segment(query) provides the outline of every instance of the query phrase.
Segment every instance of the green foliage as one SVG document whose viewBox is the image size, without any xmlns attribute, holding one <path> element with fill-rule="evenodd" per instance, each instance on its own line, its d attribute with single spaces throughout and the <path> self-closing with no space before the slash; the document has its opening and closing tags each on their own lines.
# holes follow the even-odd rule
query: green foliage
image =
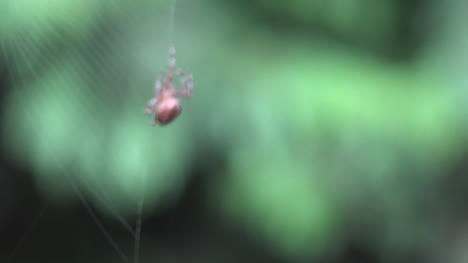
<svg viewBox="0 0 468 263">
<path fill-rule="evenodd" d="M 37 176 L 38 186 L 46 197 L 63 202 L 77 199 L 69 184 L 77 181 L 104 211 L 109 207 L 99 197 L 103 194 L 121 210 L 131 214 L 142 191 L 142 177 L 146 178 L 147 205 L 153 208 L 175 198 L 184 185 L 192 161 L 213 149 L 220 149 L 228 158 L 227 165 L 213 182 L 208 201 L 225 216 L 227 225 L 245 225 L 252 239 L 258 238 L 271 249 L 287 257 L 298 259 L 319 256 L 336 249 L 348 225 L 357 229 L 366 227 L 363 222 L 377 222 L 375 238 L 384 254 L 414 248 L 434 225 L 430 218 L 436 211 L 421 219 L 415 211 L 421 203 L 417 196 L 436 194 L 435 183 L 446 175 L 438 168 L 446 166 L 464 150 L 466 138 L 464 112 L 456 93 L 459 74 L 447 77 L 428 51 L 397 65 L 350 48 L 331 44 L 327 41 L 270 32 L 261 20 L 252 22 L 215 1 L 201 0 L 193 8 L 180 1 L 177 13 L 174 39 L 178 50 L 178 63 L 194 72 L 195 92 L 193 100 L 183 101 L 183 114 L 169 127 L 150 127 L 142 111 L 146 102 L 152 96 L 155 73 L 166 68 L 168 35 L 169 3 L 135 1 L 135 5 L 116 1 L 35 1 L 17 0 L 0 2 L 0 9 L 6 8 L 8 16 L 0 16 L 0 41 L 5 53 L 10 54 L 13 71 L 13 88 L 7 99 L 3 137 L 13 157 L 30 165 Z M 257 1 L 257 11 L 295 18 L 296 23 L 305 27 L 319 22 L 338 35 L 386 47 L 396 28 L 396 2 L 382 0 L 362 15 L 363 1 Z M 428 42 L 427 50 L 441 50 L 450 55 L 452 45 Z M 458 40 L 455 22 L 441 42 L 450 44 L 450 36 Z M 367 213 L 358 207 L 367 207 L 377 213 Z M 29 33 L 25 39 L 16 32 Z M 245 37 L 234 34 L 246 31 Z M 428 220 L 420 225 L 417 220 Z"/>
</svg>

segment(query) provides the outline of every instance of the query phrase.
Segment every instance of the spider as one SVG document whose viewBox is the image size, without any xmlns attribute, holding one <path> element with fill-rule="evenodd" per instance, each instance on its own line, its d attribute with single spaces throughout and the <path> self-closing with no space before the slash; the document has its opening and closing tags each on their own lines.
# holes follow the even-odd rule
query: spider
<svg viewBox="0 0 468 263">
<path fill-rule="evenodd" d="M 176 118 L 181 112 L 181 106 L 178 97 L 186 98 L 190 98 L 192 95 L 194 85 L 193 84 L 193 78 L 191 73 L 177 68 L 176 63 L 176 50 L 173 44 L 169 46 L 169 63 L 168 70 L 165 82 L 163 82 L 163 74 L 159 72 L 155 84 L 155 94 L 153 98 L 148 101 L 145 111 L 145 114 L 150 115 L 154 115 L 154 119 L 151 124 L 152 126 L 157 125 L 166 125 Z M 184 86 L 184 89 L 178 89 L 174 81 L 174 80 L 177 75 Z"/>
</svg>

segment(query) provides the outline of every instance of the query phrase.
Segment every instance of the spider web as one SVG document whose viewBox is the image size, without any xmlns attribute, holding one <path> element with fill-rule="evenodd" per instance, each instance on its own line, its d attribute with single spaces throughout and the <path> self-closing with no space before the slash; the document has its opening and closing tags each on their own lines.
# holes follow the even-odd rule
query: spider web
<svg viewBox="0 0 468 263">
<path fill-rule="evenodd" d="M 156 131 L 148 126 L 149 121 L 143 113 L 145 102 L 152 96 L 154 79 L 157 72 L 165 67 L 167 54 L 167 34 L 169 30 L 169 42 L 173 41 L 175 1 L 154 2 L 136 1 L 133 5 L 121 0 L 93 1 L 89 0 L 72 2 L 54 1 L 53 10 L 44 10 L 43 6 L 29 6 L 29 0 L 11 1 L 6 3 L 12 27 L 0 32 L 1 53 L 7 55 L 10 77 L 13 81 L 13 89 L 8 98 L 5 114 L 7 122 L 4 137 L 8 138 L 12 156 L 20 160 L 27 160 L 29 166 L 37 173 L 36 182 L 44 197 L 67 204 L 79 201 L 86 209 L 101 233 L 123 262 L 140 262 L 140 246 L 143 212 L 156 206 L 166 198 L 170 198 L 183 182 L 181 165 L 186 155 L 188 142 L 183 132 L 183 123 L 174 124 L 174 129 Z M 114 218 L 133 239 L 133 260 L 129 254 L 129 248 L 123 248 L 107 229 L 102 220 L 103 214 Z M 21 246 L 41 219 L 46 210 L 42 210 L 18 243 L 7 262 L 11 262 L 20 256 Z M 136 219 L 130 224 L 128 218 Z M 151 186 L 151 192 L 144 191 Z"/>
</svg>

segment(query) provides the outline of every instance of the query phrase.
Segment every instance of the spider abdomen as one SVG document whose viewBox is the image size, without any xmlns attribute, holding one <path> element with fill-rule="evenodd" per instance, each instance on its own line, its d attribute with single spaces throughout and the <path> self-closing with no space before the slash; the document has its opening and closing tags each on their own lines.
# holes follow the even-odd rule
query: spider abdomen
<svg viewBox="0 0 468 263">
<path fill-rule="evenodd" d="M 180 103 L 178 99 L 173 97 L 165 97 L 160 103 L 157 108 L 155 119 L 159 124 L 164 125 L 169 123 L 179 115 L 181 111 L 181 107 Z"/>
</svg>

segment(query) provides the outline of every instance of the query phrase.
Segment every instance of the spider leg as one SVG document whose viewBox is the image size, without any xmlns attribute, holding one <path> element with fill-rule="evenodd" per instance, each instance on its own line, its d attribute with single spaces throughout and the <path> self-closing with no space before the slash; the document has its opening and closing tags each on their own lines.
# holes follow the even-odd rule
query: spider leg
<svg viewBox="0 0 468 263">
<path fill-rule="evenodd" d="M 169 49 L 169 71 L 171 71 L 173 72 L 177 70 L 176 67 L 176 50 L 174 45 L 172 44 L 170 44 Z"/>
<path fill-rule="evenodd" d="M 155 121 L 154 120 L 150 122 L 149 125 L 152 126 L 159 126 L 159 124 Z"/>
<path fill-rule="evenodd" d="M 156 98 L 159 94 L 162 88 L 163 84 L 162 82 L 163 78 L 162 73 L 159 73 L 157 76 L 155 83 L 155 96 Z"/>
<path fill-rule="evenodd" d="M 177 90 L 176 95 L 182 97 L 186 98 L 190 98 L 192 95 L 194 86 L 192 73 L 188 71 L 184 71 L 179 69 L 177 71 L 176 69 L 176 74 L 180 77 L 182 84 L 183 82 L 184 88 L 183 90 Z"/>
<path fill-rule="evenodd" d="M 148 101 L 147 105 L 144 111 L 145 114 L 150 115 L 154 115 L 156 112 L 156 108 L 157 98 L 152 98 L 152 99 Z"/>
</svg>

